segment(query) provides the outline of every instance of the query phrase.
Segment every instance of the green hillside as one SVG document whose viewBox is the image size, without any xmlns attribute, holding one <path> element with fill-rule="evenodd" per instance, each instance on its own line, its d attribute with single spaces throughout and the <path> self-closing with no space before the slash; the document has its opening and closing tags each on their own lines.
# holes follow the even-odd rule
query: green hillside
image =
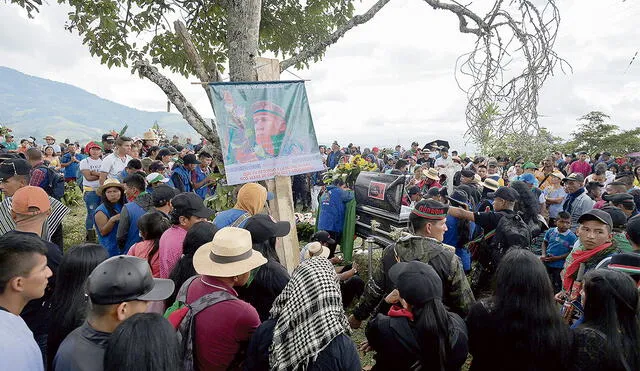
<svg viewBox="0 0 640 371">
<path fill-rule="evenodd" d="M 127 123 L 129 127 L 127 134 L 132 136 L 141 135 L 157 121 L 169 134 L 178 133 L 182 136 L 187 135 L 195 137 L 197 135 L 181 116 L 171 113 L 142 111 L 107 100 L 71 85 L 28 75 L 9 68 L 0 66 L 0 122 L 8 125 L 14 130 L 16 138 L 31 136 L 38 138 L 51 134 L 61 139 L 66 138 L 78 140 L 98 139 L 104 132 L 113 129 L 119 130 Z"/>
</svg>

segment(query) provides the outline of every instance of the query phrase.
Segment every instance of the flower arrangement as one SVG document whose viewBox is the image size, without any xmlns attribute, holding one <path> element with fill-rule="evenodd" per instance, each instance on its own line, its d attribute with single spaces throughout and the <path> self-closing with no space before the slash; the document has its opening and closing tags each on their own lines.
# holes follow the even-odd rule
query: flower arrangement
<svg viewBox="0 0 640 371">
<path fill-rule="evenodd" d="M 364 159 L 361 155 L 352 156 L 348 162 L 339 164 L 335 169 L 329 170 L 326 172 L 323 179 L 325 184 L 329 184 L 338 177 L 342 177 L 349 188 L 353 187 L 360 172 L 363 171 L 374 171 L 378 170 L 377 165 Z"/>
</svg>

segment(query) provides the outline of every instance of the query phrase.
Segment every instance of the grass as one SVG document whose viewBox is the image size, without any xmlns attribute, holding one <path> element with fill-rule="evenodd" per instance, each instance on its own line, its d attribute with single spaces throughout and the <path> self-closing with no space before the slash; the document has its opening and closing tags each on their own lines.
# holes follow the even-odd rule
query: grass
<svg viewBox="0 0 640 371">
<path fill-rule="evenodd" d="M 85 222 L 86 214 L 86 209 L 83 202 L 82 204 L 71 207 L 70 211 L 63 220 L 64 247 L 63 250 L 66 251 L 71 247 L 84 243 L 86 236 Z"/>
</svg>

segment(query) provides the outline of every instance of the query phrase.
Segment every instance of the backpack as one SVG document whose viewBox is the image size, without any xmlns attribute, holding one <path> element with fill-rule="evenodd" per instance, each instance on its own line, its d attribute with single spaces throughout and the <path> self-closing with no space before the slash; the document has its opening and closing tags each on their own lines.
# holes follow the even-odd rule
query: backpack
<svg viewBox="0 0 640 371">
<path fill-rule="evenodd" d="M 186 299 L 189 286 L 196 279 L 201 277 L 197 275 L 190 278 L 182 285 L 177 295 L 175 303 L 166 311 L 164 315 L 176 329 L 182 355 L 183 370 L 188 371 L 196 370 L 194 352 L 195 322 L 195 318 L 198 313 L 207 308 L 218 303 L 230 300 L 237 300 L 237 298 L 225 291 L 218 291 L 204 296 L 196 300 L 192 304 L 187 304 Z"/>
<path fill-rule="evenodd" d="M 483 292 L 490 288 L 493 276 L 503 256 L 510 250 L 521 248 L 530 249 L 531 245 L 531 233 L 529 225 L 524 221 L 519 213 L 503 214 L 499 221 L 495 230 L 488 233 L 483 237 L 470 242 L 471 249 L 474 262 L 472 265 L 471 280 L 471 287 L 475 294 L 481 297 Z"/>
<path fill-rule="evenodd" d="M 48 195 L 60 201 L 63 197 L 65 192 L 65 182 L 63 174 L 55 170 L 54 168 L 45 166 L 40 166 L 36 168 L 38 169 L 46 171 L 46 177 L 47 181 L 43 188 Z"/>
</svg>

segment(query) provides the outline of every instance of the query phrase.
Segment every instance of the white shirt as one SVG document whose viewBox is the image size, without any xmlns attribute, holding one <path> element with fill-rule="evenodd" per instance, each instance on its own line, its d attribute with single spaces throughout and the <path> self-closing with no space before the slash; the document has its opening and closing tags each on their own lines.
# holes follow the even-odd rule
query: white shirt
<svg viewBox="0 0 640 371">
<path fill-rule="evenodd" d="M 80 161 L 79 166 L 80 171 L 84 170 L 88 170 L 96 172 L 100 171 L 103 161 L 100 157 L 96 160 L 88 157 Z M 83 186 L 95 188 L 99 188 L 99 180 L 89 181 L 83 174 Z"/>
<path fill-rule="evenodd" d="M 14 370 L 37 371 L 44 370 L 43 360 L 41 351 L 36 342 L 31 331 L 21 317 L 4 310 L 0 310 L 0 334 L 4 334 L 0 338 L 0 370 Z"/>
<path fill-rule="evenodd" d="M 439 168 L 441 166 L 446 167 L 450 166 L 453 162 L 454 161 L 450 158 L 452 157 L 447 157 L 446 159 L 441 156 L 435 160 L 434 166 L 435 168 Z"/>
<path fill-rule="evenodd" d="M 107 178 L 112 178 L 117 179 L 118 175 L 123 171 L 128 163 L 132 158 L 131 156 L 127 155 L 124 160 L 115 153 L 112 153 L 105 157 L 102 161 L 100 172 L 103 172 L 107 173 Z"/>
</svg>

